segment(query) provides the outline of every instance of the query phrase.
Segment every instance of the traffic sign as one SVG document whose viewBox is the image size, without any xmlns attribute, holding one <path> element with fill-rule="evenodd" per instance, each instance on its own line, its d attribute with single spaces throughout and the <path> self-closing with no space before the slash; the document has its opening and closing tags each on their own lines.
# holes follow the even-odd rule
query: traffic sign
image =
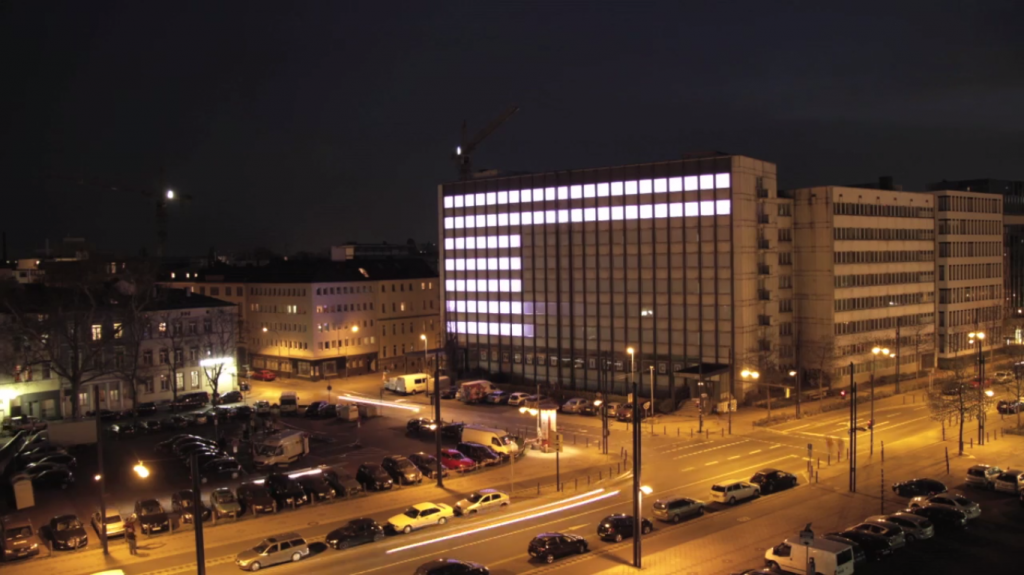
<svg viewBox="0 0 1024 575">
<path fill-rule="evenodd" d="M 553 445 L 554 451 L 558 452 L 562 452 L 563 435 L 560 433 L 556 433 L 554 436 L 554 440 Z"/>
</svg>

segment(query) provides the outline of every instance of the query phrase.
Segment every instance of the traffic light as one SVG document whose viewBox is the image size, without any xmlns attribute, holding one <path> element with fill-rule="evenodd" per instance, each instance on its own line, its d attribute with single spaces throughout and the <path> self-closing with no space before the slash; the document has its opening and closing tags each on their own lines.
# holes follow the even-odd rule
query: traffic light
<svg viewBox="0 0 1024 575">
<path fill-rule="evenodd" d="M 842 390 L 840 393 L 840 395 L 842 399 L 846 399 L 847 395 L 847 391 L 846 390 Z"/>
</svg>

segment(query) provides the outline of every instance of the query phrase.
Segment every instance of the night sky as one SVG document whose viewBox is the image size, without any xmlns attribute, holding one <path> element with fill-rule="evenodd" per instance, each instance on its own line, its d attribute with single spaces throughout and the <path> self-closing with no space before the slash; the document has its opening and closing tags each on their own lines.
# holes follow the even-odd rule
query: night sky
<svg viewBox="0 0 1024 575">
<path fill-rule="evenodd" d="M 523 109 L 480 147 L 475 166 L 530 171 L 592 167 L 674 159 L 687 151 L 718 150 L 777 162 L 781 188 L 871 181 L 890 174 L 907 189 L 922 189 L 930 180 L 987 177 L 1024 180 L 1024 2 L 801 2 L 386 2 L 144 1 L 128 2 L 20 0 L 0 3 L 0 194 L 0 229 L 7 231 L 10 255 L 24 255 L 65 235 L 85 237 L 101 249 L 130 254 L 155 243 L 153 204 L 143 197 L 89 191 L 57 179 L 85 175 L 128 186 L 157 188 L 162 168 L 170 186 L 195 200 L 171 210 L 170 255 L 194 255 L 264 246 L 280 251 L 323 250 L 333 243 L 436 239 L 436 185 L 457 177 L 450 155 L 464 118 L 477 129 L 514 102 Z"/>
</svg>

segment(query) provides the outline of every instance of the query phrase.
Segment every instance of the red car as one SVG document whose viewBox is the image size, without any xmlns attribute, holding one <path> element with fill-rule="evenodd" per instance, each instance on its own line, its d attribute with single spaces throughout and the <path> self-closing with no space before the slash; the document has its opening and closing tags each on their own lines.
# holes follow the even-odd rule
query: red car
<svg viewBox="0 0 1024 575">
<path fill-rule="evenodd" d="M 251 371 L 249 378 L 253 379 L 265 381 L 274 381 L 276 378 L 276 374 L 270 370 L 262 369 Z"/>
<path fill-rule="evenodd" d="M 476 462 L 457 450 L 447 448 L 441 450 L 441 460 L 443 465 L 449 469 L 459 472 L 469 471 L 475 469 L 477 465 Z"/>
</svg>

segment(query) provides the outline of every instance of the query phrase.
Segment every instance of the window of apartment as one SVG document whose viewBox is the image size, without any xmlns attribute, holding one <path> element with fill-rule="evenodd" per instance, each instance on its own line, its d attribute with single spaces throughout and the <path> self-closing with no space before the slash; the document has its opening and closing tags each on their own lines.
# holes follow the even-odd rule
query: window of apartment
<svg viewBox="0 0 1024 575">
<path fill-rule="evenodd" d="M 212 330 L 212 319 L 210 318 L 204 318 L 203 321 L 203 329 L 204 333 L 210 333 Z"/>
<path fill-rule="evenodd" d="M 401 302 L 400 305 L 400 311 L 404 311 L 406 310 L 406 306 L 405 302 Z"/>
<path fill-rule="evenodd" d="M 219 296 L 220 294 L 220 288 L 218 287 L 211 287 L 210 290 L 210 295 L 213 296 Z"/>
<path fill-rule="evenodd" d="M 190 387 L 194 390 L 199 389 L 200 385 L 199 380 L 199 373 L 193 370 L 190 374 Z"/>
<path fill-rule="evenodd" d="M 160 349 L 158 357 L 159 357 L 159 365 L 167 365 L 169 362 L 169 353 L 168 349 Z"/>
<path fill-rule="evenodd" d="M 189 358 L 190 362 L 194 365 L 199 361 L 199 347 L 191 347 L 189 351 Z"/>
<path fill-rule="evenodd" d="M 169 379 L 166 374 L 162 374 L 159 376 L 160 382 L 160 391 L 170 391 L 169 383 Z"/>
<path fill-rule="evenodd" d="M 97 341 L 102 339 L 102 326 L 98 324 L 91 325 L 91 330 L 92 340 Z"/>
<path fill-rule="evenodd" d="M 166 333 L 167 329 L 167 323 L 165 322 L 159 322 L 158 327 L 158 332 L 162 333 Z"/>
<path fill-rule="evenodd" d="M 148 366 L 153 366 L 153 354 L 151 350 L 145 350 L 142 355 L 143 365 Z"/>
<path fill-rule="evenodd" d="M 791 216 L 791 205 L 788 203 L 779 203 L 778 206 L 778 216 Z"/>
<path fill-rule="evenodd" d="M 121 323 L 113 323 L 113 333 L 115 339 L 119 339 L 123 337 L 123 329 Z"/>
</svg>

